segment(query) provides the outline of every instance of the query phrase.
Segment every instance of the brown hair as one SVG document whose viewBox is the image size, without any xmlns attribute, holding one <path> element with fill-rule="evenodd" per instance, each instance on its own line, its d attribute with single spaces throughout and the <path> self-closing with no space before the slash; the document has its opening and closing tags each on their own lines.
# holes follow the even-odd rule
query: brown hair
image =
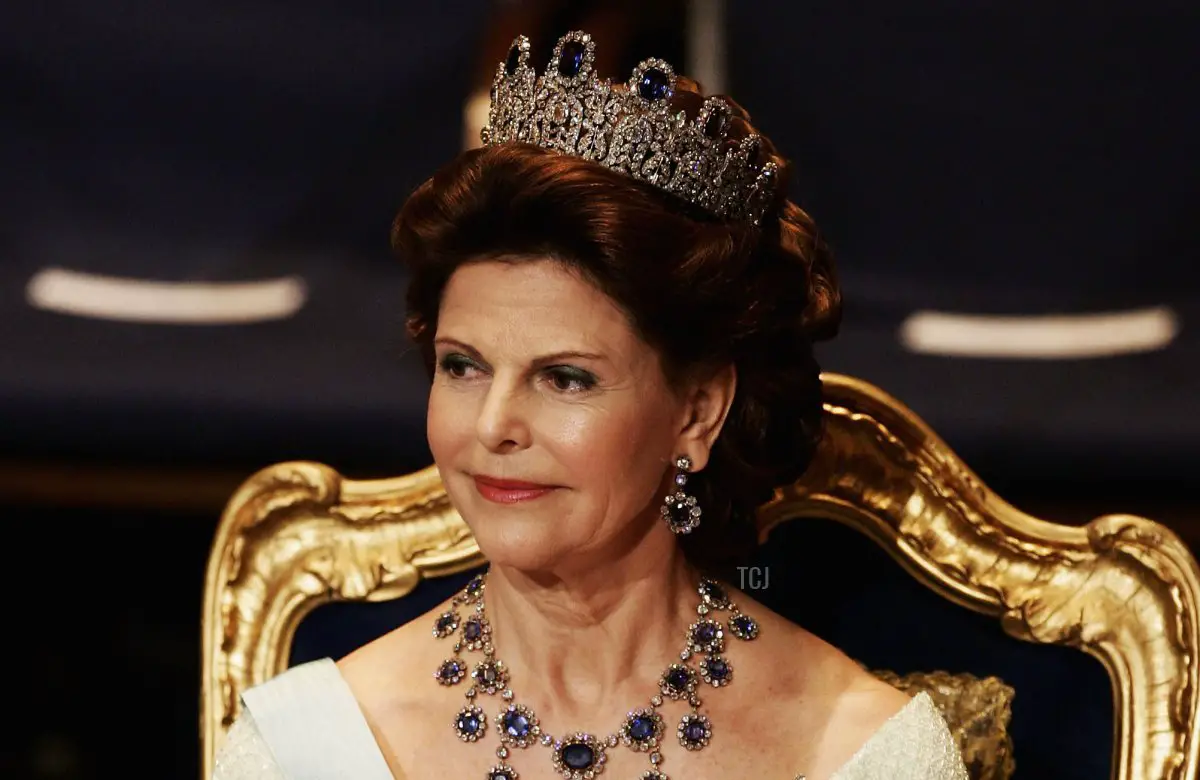
<svg viewBox="0 0 1200 780">
<path fill-rule="evenodd" d="M 419 187 L 404 205 L 393 226 L 392 245 L 413 271 L 408 294 L 408 330 L 433 371 L 433 341 L 442 292 L 453 271 L 465 263 L 491 258 L 551 257 L 582 274 L 622 308 L 641 337 L 659 352 L 668 381 L 676 385 L 695 372 L 733 363 L 739 376 L 736 396 L 707 468 L 688 482 L 705 510 L 700 528 L 682 539 L 689 560 L 715 573 L 745 560 L 755 546 L 754 513 L 778 485 L 797 478 L 808 466 L 820 434 L 821 406 L 820 384 L 811 344 L 835 335 L 840 317 L 840 297 L 830 254 L 805 211 L 783 198 L 790 167 L 765 138 L 761 156 L 780 165 L 778 198 L 760 226 L 714 220 L 656 188 L 591 162 L 524 144 L 508 144 L 465 152 Z M 694 113 L 699 96 L 682 81 L 676 102 Z M 747 114 L 732 102 L 740 136 L 752 131 Z"/>
</svg>

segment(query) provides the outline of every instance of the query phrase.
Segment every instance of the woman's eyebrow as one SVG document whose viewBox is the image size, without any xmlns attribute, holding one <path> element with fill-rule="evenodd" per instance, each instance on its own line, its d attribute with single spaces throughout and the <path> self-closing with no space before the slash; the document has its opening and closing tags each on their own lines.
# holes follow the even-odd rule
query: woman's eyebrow
<svg viewBox="0 0 1200 780">
<path fill-rule="evenodd" d="M 609 360 L 604 354 L 579 350 L 561 350 L 536 357 L 531 362 L 531 366 L 542 367 L 568 360 L 583 360 L 606 361 Z M 435 340 L 435 344 L 454 347 L 468 353 L 473 357 L 482 359 L 482 355 L 479 350 L 467 343 L 451 337 L 440 337 Z"/>
</svg>

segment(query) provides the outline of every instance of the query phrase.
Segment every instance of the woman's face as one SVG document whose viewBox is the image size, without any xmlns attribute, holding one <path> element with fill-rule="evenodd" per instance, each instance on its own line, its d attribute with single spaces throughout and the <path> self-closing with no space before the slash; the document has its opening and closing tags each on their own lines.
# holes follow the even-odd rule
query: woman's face
<svg viewBox="0 0 1200 780">
<path fill-rule="evenodd" d="M 436 369 L 428 410 L 427 431 L 432 453 L 450 497 L 491 562 L 531 571 L 555 569 L 563 560 L 601 562 L 621 555 L 657 533 L 659 542 L 669 543 L 671 533 L 658 518 L 658 504 L 675 457 L 684 453 L 702 468 L 729 401 L 705 392 L 671 392 L 655 351 L 635 334 L 623 312 L 601 292 L 556 262 L 536 259 L 509 263 L 486 261 L 467 264 L 453 274 L 443 294 L 435 337 Z"/>
</svg>

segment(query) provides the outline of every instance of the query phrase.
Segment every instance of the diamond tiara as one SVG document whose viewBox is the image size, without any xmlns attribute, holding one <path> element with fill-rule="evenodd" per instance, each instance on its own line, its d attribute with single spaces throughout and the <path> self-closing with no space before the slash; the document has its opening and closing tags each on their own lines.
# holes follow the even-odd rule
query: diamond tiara
<svg viewBox="0 0 1200 780">
<path fill-rule="evenodd" d="M 775 162 L 757 163 L 762 139 L 751 134 L 734 143 L 728 136 L 733 113 L 730 105 L 719 97 L 708 97 L 693 120 L 682 110 L 671 111 L 677 76 L 670 65 L 658 59 L 646 59 L 635 68 L 624 90 L 596 76 L 594 70 L 595 43 L 588 34 L 576 31 L 561 37 L 555 47 L 550 65 L 541 77 L 529 63 L 531 42 L 523 35 L 515 40 L 505 61 L 498 66 L 493 84 L 488 122 L 480 136 L 486 146 L 519 141 L 595 162 L 669 192 L 722 219 L 758 224 L 774 200 L 779 171 Z"/>
</svg>

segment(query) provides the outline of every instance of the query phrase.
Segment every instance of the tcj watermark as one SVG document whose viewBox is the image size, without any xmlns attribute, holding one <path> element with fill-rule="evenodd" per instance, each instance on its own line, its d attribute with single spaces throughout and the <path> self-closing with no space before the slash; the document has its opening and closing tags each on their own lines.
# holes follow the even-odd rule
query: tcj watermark
<svg viewBox="0 0 1200 780">
<path fill-rule="evenodd" d="M 739 578 L 739 589 L 744 591 L 751 590 L 766 590 L 769 586 L 770 573 L 769 567 L 749 566 L 738 566 Z"/>
</svg>

